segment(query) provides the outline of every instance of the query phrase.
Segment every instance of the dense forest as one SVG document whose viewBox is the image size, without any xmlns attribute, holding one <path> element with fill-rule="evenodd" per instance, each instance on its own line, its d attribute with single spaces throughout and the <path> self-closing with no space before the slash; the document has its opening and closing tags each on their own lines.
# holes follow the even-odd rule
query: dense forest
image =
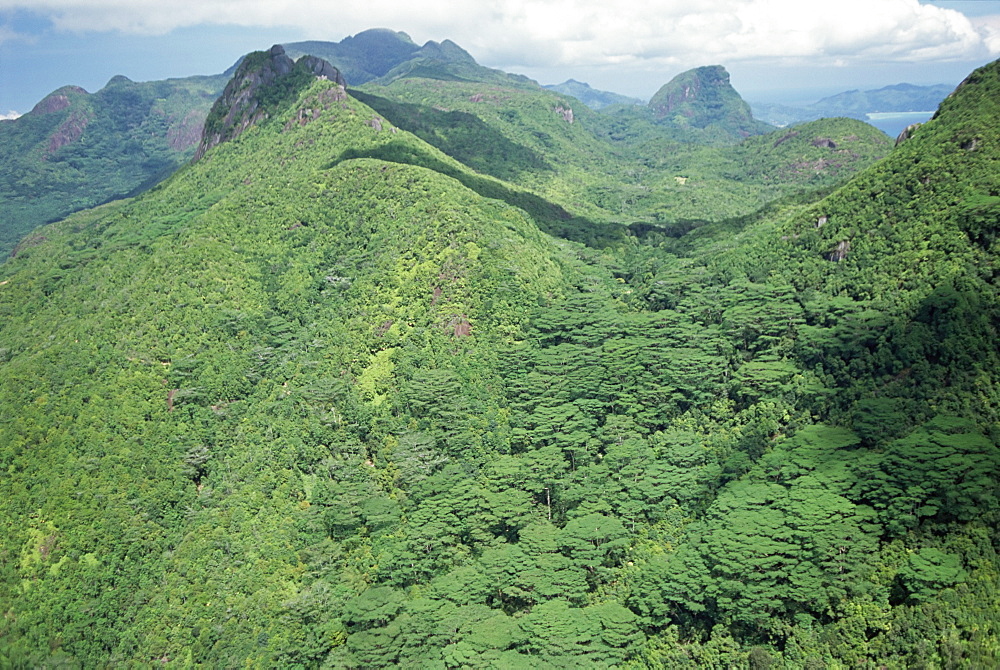
<svg viewBox="0 0 1000 670">
<path fill-rule="evenodd" d="M 563 95 L 433 51 L 355 89 L 282 63 L 275 50 L 245 57 L 206 122 L 221 142 L 142 195 L 81 211 L 24 238 L 0 275 L 0 667 L 137 667 L 440 668 L 983 668 L 1000 666 L 1000 451 L 997 250 L 1000 205 L 1000 61 L 976 71 L 897 147 L 860 120 L 826 119 L 786 129 L 732 124 L 743 108 L 729 93 L 700 107 L 588 110 Z M 728 85 L 724 69 L 702 73 Z"/>
</svg>

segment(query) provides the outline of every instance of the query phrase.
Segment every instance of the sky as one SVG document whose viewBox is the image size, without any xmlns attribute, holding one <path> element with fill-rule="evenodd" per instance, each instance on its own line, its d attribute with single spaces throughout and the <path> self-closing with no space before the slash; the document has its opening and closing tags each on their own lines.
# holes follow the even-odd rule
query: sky
<svg viewBox="0 0 1000 670">
<path fill-rule="evenodd" d="M 382 27 L 405 32 L 417 43 L 450 39 L 469 51 L 480 64 L 526 75 L 546 85 L 572 78 L 598 88 L 646 99 L 679 72 L 703 65 L 724 64 L 736 89 L 749 101 L 803 103 L 844 90 L 877 88 L 897 83 L 957 85 L 971 70 L 1000 57 L 1000 0 L 841 0 L 817 3 L 799 0 L 412 0 L 401 2 L 340 3 L 329 0 L 0 0 L 0 119 L 27 112 L 47 94 L 64 85 L 78 85 L 93 93 L 119 73 L 137 81 L 221 73 L 246 52 L 306 39 L 337 41 L 367 29 Z"/>
</svg>

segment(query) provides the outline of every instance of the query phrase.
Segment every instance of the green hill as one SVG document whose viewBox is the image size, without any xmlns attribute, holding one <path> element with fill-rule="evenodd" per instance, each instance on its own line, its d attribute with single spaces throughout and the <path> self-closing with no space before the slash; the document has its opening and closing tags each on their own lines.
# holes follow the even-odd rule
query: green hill
<svg viewBox="0 0 1000 670">
<path fill-rule="evenodd" d="M 371 82 L 353 93 L 388 119 L 475 170 L 514 183 L 560 205 L 571 214 L 604 224 L 667 224 L 724 219 L 749 215 L 775 200 L 805 188 L 830 188 L 885 154 L 889 146 L 885 136 L 867 124 L 845 120 L 820 122 L 797 130 L 735 141 L 731 137 L 721 146 L 708 146 L 687 136 L 680 140 L 676 129 L 656 123 L 627 107 L 597 114 L 567 95 L 493 78 L 470 82 L 409 75 L 387 83 Z M 727 133 L 711 122 L 697 132 Z"/>
<path fill-rule="evenodd" d="M 22 237 L 39 225 L 65 217 L 72 212 L 141 191 L 164 178 L 191 157 L 200 138 L 204 117 L 227 81 L 221 75 L 139 83 L 118 76 L 93 95 L 77 87 L 60 88 L 39 102 L 31 112 L 13 121 L 0 121 L 0 257 L 5 257 Z"/>
<path fill-rule="evenodd" d="M 765 133 L 773 128 L 753 119 L 750 107 L 740 96 L 731 85 L 728 72 L 720 65 L 696 68 L 679 74 L 657 91 L 648 103 L 658 122 L 683 129 L 691 128 L 704 130 L 711 125 L 735 137 L 744 137 Z"/>
<path fill-rule="evenodd" d="M 353 96 L 340 84 L 274 50 L 248 55 L 210 115 L 200 159 L 138 197 L 87 210 L 38 230 L 0 270 L 0 665 L 16 667 L 188 666 L 227 667 L 995 667 L 998 662 L 1000 536 L 996 255 L 1000 61 L 975 72 L 911 138 L 892 150 L 865 124 L 840 118 L 671 155 L 661 149 L 684 146 L 657 125 L 607 125 L 554 93 L 477 81 L 402 76 Z M 635 187 L 681 186 L 670 160 L 715 179 L 714 194 L 744 183 L 742 194 L 697 222 L 616 219 L 581 186 L 630 178 L 621 167 L 636 158 Z M 658 140 L 645 148 L 634 129 Z"/>
</svg>

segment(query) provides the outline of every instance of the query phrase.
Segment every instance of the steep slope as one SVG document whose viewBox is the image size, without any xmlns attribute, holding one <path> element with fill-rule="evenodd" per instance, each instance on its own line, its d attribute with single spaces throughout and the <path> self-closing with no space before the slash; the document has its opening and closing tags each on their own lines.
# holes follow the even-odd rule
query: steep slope
<svg viewBox="0 0 1000 670">
<path fill-rule="evenodd" d="M 400 410 L 432 389 L 435 396 L 460 387 L 475 404 L 449 409 L 455 452 L 493 453 L 506 438 L 496 391 L 496 347 L 517 337 L 527 306 L 562 287 L 553 247 L 518 209 L 477 195 L 453 179 L 424 168 L 344 155 L 400 143 L 461 168 L 355 101 L 338 97 L 335 82 L 313 80 L 286 106 L 208 151 L 202 159 L 144 196 L 83 213 L 46 229 L 2 269 L 0 395 L 4 421 L 0 583 L 2 654 L 15 665 L 183 662 L 185 658 L 218 666 L 290 663 L 334 644 L 338 635 L 284 622 L 297 597 L 308 555 L 332 557 L 328 530 L 353 524 L 352 496 L 372 496 L 365 519 L 392 519 L 398 507 L 393 480 L 432 465 Z M 267 69 L 268 53 L 247 58 Z"/>
<path fill-rule="evenodd" d="M 311 79 L 318 78 L 333 82 L 337 87 L 327 104 L 346 97 L 345 81 L 339 70 L 326 61 L 314 56 L 304 56 L 293 62 L 281 45 L 274 45 L 267 54 L 255 53 L 244 58 L 220 97 L 213 106 L 205 122 L 200 143 L 194 157 L 197 161 L 211 148 L 221 143 L 235 138 L 250 128 L 268 119 L 270 115 L 286 106 Z M 305 115 L 298 122 L 311 122 L 310 115 L 319 115 L 321 110 L 303 110 Z"/>
<path fill-rule="evenodd" d="M 141 191 L 165 177 L 194 154 L 208 110 L 226 82 L 222 76 L 135 83 L 123 77 L 116 77 L 93 95 L 73 86 L 57 90 L 45 98 L 29 113 L 13 121 L 0 121 L 0 256 L 6 256 L 21 237 L 40 224 L 62 218 L 71 212 Z"/>
<path fill-rule="evenodd" d="M 651 560 L 632 599 L 633 609 L 664 627 L 664 640 L 677 640 L 678 630 L 705 630 L 720 623 L 743 645 L 746 660 L 773 663 L 842 665 L 879 664 L 991 667 L 997 663 L 997 566 L 1000 460 L 996 428 L 1000 412 L 1000 362 L 995 344 L 1000 326 L 1000 293 L 996 284 L 1000 138 L 997 134 L 1000 62 L 975 71 L 942 105 L 935 117 L 892 153 L 822 201 L 734 233 L 730 227 L 704 228 L 669 249 L 689 257 L 684 265 L 669 261 L 638 293 L 667 306 L 677 303 L 676 291 L 700 264 L 729 290 L 759 292 L 753 317 L 734 306 L 720 309 L 721 322 L 741 329 L 747 339 L 739 348 L 746 362 L 733 373 L 744 392 L 783 406 L 786 420 L 770 424 L 771 438 L 727 466 L 746 473 L 719 493 L 678 551 Z M 669 666 L 681 655 L 666 642 L 651 658 Z M 710 651 L 692 644 L 685 656 L 709 659 Z M 780 639 L 783 652 L 759 644 Z"/>
<path fill-rule="evenodd" d="M 753 119 L 750 107 L 731 86 L 729 74 L 724 67 L 716 65 L 697 68 L 679 74 L 658 90 L 647 104 L 660 123 L 683 129 L 691 128 L 704 130 L 710 126 L 735 137 L 745 137 L 770 131 L 772 127 Z"/>
<path fill-rule="evenodd" d="M 409 76 L 383 85 L 374 82 L 361 88 L 360 97 L 391 120 L 476 170 L 517 184 L 561 205 L 575 214 L 606 222 L 613 220 L 590 196 L 597 173 L 614 177 L 623 167 L 606 144 L 590 133 L 578 114 L 586 116 L 590 111 L 573 99 L 546 91 L 537 85 L 511 87 L 508 82 L 486 81 L 447 81 L 417 76 Z"/>
</svg>

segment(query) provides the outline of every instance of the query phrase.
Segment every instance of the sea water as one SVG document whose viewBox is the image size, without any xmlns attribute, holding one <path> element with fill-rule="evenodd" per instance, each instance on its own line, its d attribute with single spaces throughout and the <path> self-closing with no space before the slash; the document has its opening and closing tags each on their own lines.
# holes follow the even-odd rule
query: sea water
<svg viewBox="0 0 1000 670">
<path fill-rule="evenodd" d="M 874 112 L 866 114 L 869 123 L 880 129 L 888 135 L 893 138 L 897 137 L 906 127 L 912 124 L 925 122 L 933 116 L 934 111 L 912 111 L 910 112 Z"/>
</svg>

